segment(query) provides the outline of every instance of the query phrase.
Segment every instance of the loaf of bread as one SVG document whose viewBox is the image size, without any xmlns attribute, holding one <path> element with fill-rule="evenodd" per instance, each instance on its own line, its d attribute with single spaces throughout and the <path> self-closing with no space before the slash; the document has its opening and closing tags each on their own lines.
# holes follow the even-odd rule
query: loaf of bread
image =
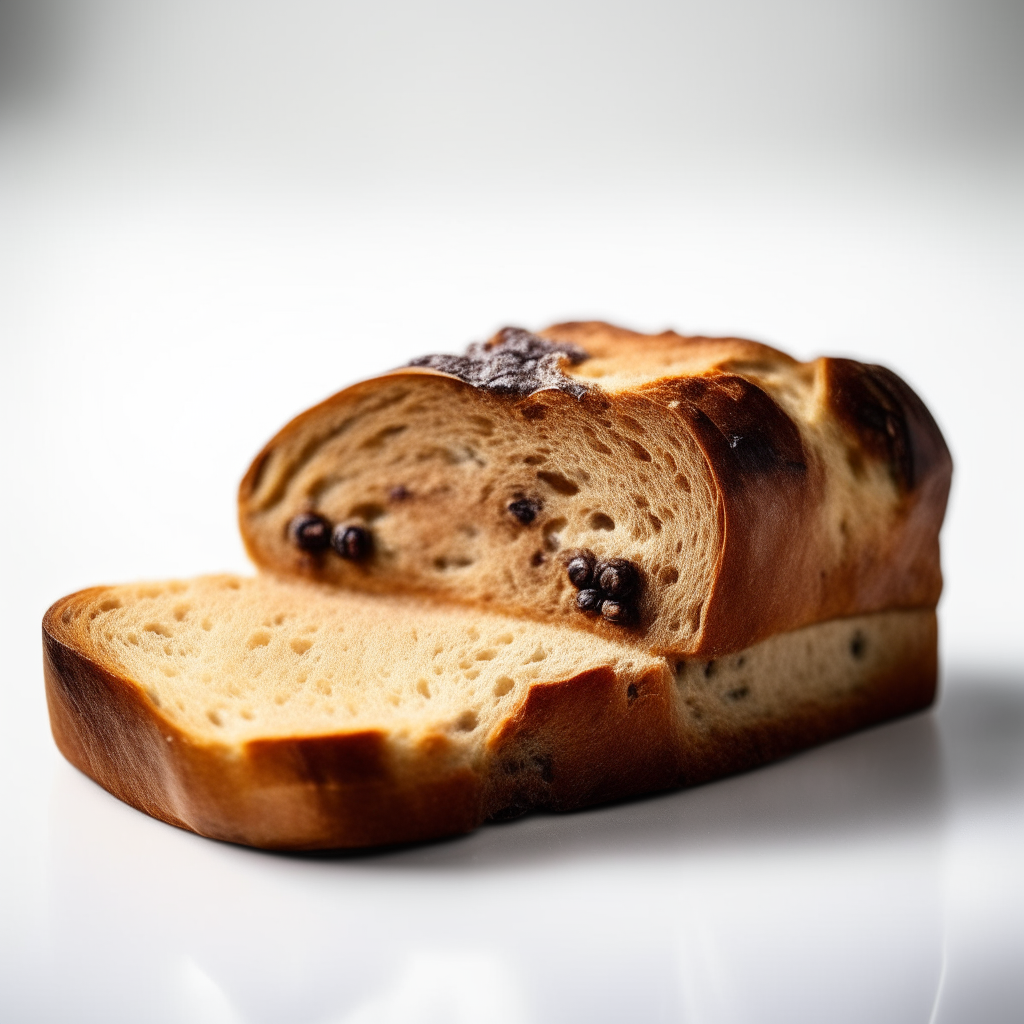
<svg viewBox="0 0 1024 1024">
<path fill-rule="evenodd" d="M 584 631 L 406 597 L 367 595 L 306 583 L 221 576 L 179 582 L 96 588 L 66 597 L 51 607 L 44 622 L 45 671 L 53 733 L 66 758 L 118 797 L 152 815 L 204 835 L 266 848 L 299 849 L 354 847 L 434 838 L 469 831 L 485 820 L 519 815 L 531 809 L 564 810 L 705 780 L 746 768 L 887 717 L 915 710 L 932 701 L 935 677 L 936 624 L 931 609 L 891 611 L 838 620 L 782 634 L 717 661 L 672 661 Z"/>
<path fill-rule="evenodd" d="M 898 377 L 883 368 L 835 358 L 803 364 L 761 344 L 739 340 L 637 335 L 602 323 L 563 324 L 536 335 L 510 328 L 461 356 L 432 356 L 341 392 L 287 425 L 258 456 L 240 486 L 239 523 L 260 575 L 96 588 L 58 600 L 44 618 L 44 664 L 53 735 L 66 758 L 118 797 L 156 817 L 209 836 L 267 848 L 305 849 L 369 846 L 436 838 L 536 809 L 565 810 L 720 777 L 931 703 L 937 682 L 935 606 L 942 588 L 937 543 L 952 471 L 949 453 L 926 407 Z"/>
<path fill-rule="evenodd" d="M 242 536 L 255 563 L 278 574 L 375 593 L 409 593 L 588 630 L 596 636 L 632 636 L 644 649 L 679 656 L 714 657 L 809 623 L 894 608 L 935 607 L 941 588 L 938 541 L 951 475 L 950 455 L 927 408 L 901 379 L 885 369 L 838 358 L 799 363 L 768 346 L 739 340 L 640 335 L 599 323 L 558 325 L 537 336 L 509 328 L 465 356 L 435 356 L 344 390 L 288 424 L 259 454 L 240 486 Z M 580 553 L 597 569 L 611 561 L 629 578 L 622 594 L 579 567 L 571 578 L 567 563 Z"/>
</svg>

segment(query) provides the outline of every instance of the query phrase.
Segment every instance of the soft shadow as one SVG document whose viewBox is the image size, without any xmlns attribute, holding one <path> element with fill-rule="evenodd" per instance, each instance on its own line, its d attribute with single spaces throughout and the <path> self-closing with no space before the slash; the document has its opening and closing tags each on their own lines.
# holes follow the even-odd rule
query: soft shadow
<svg viewBox="0 0 1024 1024">
<path fill-rule="evenodd" d="M 946 771 L 951 806 L 956 809 L 981 809 L 991 805 L 1012 803 L 1020 807 L 1024 798 L 1024 670 L 1013 668 L 979 670 L 954 664 L 948 672 L 937 715 L 941 748 Z"/>
<path fill-rule="evenodd" d="M 748 773 L 690 789 L 564 815 L 535 815 L 509 823 L 489 824 L 470 836 L 428 844 L 368 852 L 283 855 L 297 859 L 358 862 L 365 867 L 482 869 L 596 857 L 625 857 L 810 843 L 842 842 L 926 833 L 938 828 L 951 804 L 1020 800 L 1024 790 L 1024 672 L 962 669 L 954 666 L 946 675 L 937 707 L 927 712 L 878 726 Z"/>
</svg>

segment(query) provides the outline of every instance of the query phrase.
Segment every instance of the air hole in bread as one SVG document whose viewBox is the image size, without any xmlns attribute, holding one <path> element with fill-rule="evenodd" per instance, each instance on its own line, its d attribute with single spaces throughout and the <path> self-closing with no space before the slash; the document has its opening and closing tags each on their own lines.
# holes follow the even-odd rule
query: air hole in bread
<svg viewBox="0 0 1024 1024">
<path fill-rule="evenodd" d="M 477 652 L 476 656 L 476 660 L 481 661 L 486 661 L 493 660 L 497 653 L 497 651 L 493 649 L 484 649 Z"/>
<path fill-rule="evenodd" d="M 128 643 L 137 646 L 139 643 L 139 638 L 137 634 L 133 632 L 128 633 L 126 638 Z"/>
<path fill-rule="evenodd" d="M 247 646 L 251 650 L 260 647 L 264 647 L 268 645 L 272 635 L 266 630 L 258 630 L 250 636 Z"/>
<path fill-rule="evenodd" d="M 627 698 L 627 702 L 632 703 L 638 696 L 638 689 L 636 685 L 631 682 L 627 687 L 626 694 Z"/>
<path fill-rule="evenodd" d="M 652 525 L 656 532 L 660 532 L 663 526 L 662 520 L 653 514 L 648 512 L 648 517 Z"/>
<path fill-rule="evenodd" d="M 212 724 L 219 727 L 223 726 L 224 722 L 223 716 L 219 710 L 214 709 L 207 711 L 207 718 Z"/>
<path fill-rule="evenodd" d="M 444 572 L 456 569 L 462 569 L 474 565 L 475 559 L 467 555 L 445 555 L 435 558 L 433 561 L 434 568 L 440 571 Z"/>
<path fill-rule="evenodd" d="M 319 679 L 315 685 L 316 690 L 321 694 L 327 696 L 331 696 L 333 691 L 331 684 L 327 679 Z"/>
<path fill-rule="evenodd" d="M 572 496 L 578 493 L 579 487 L 575 482 L 560 474 L 546 471 L 538 471 L 537 477 L 557 492 L 566 496 Z"/>
<path fill-rule="evenodd" d="M 289 645 L 293 652 L 299 655 L 306 653 L 312 646 L 312 641 L 303 637 L 296 637 L 291 640 Z"/>
<path fill-rule="evenodd" d="M 466 445 L 449 447 L 445 449 L 445 460 L 452 465 L 460 465 L 471 462 L 480 467 L 486 466 L 486 462 L 473 447 Z"/>
<path fill-rule="evenodd" d="M 609 456 L 613 454 L 610 448 L 596 439 L 588 436 L 585 440 L 588 446 L 600 454 Z"/>
<path fill-rule="evenodd" d="M 183 621 L 191 609 L 190 605 L 186 603 L 176 605 L 173 611 L 173 615 L 176 621 L 179 622 Z"/>
<path fill-rule="evenodd" d="M 691 627 L 695 632 L 699 630 L 703 608 L 703 601 L 691 608 L 688 614 L 688 620 Z"/>
<path fill-rule="evenodd" d="M 429 699 L 431 697 L 431 693 L 427 679 L 421 678 L 417 680 L 416 688 L 417 692 L 421 694 L 424 697 Z"/>
<path fill-rule="evenodd" d="M 173 633 L 170 628 L 160 623 L 151 622 L 146 624 L 143 628 L 147 632 L 169 638 L 173 636 Z"/>
<path fill-rule="evenodd" d="M 470 416 L 469 421 L 480 430 L 483 434 L 488 435 L 494 432 L 495 426 L 492 420 L 481 416 Z"/>
<path fill-rule="evenodd" d="M 407 424 L 393 425 L 383 428 L 367 439 L 362 442 L 360 446 L 362 449 L 373 450 L 381 448 L 388 440 L 406 431 L 409 428 Z"/>
<path fill-rule="evenodd" d="M 368 524 L 372 524 L 385 515 L 385 509 L 381 505 L 374 503 L 366 503 L 364 502 L 356 505 L 350 509 L 350 516 L 363 519 Z"/>
<path fill-rule="evenodd" d="M 667 586 L 675 584 L 679 578 L 678 570 L 674 567 L 667 567 L 662 569 L 658 577 L 661 584 Z"/>
<path fill-rule="evenodd" d="M 590 527 L 595 530 L 608 531 L 614 531 L 616 527 L 615 521 L 611 517 L 604 513 L 600 512 L 593 512 L 589 518 L 588 522 Z"/>
<path fill-rule="evenodd" d="M 652 462 L 652 457 L 646 448 L 630 438 L 621 438 L 624 445 L 635 458 L 645 462 Z"/>
<path fill-rule="evenodd" d="M 478 721 L 478 717 L 475 711 L 469 710 L 462 712 L 455 723 L 455 730 L 467 732 L 473 730 L 477 727 Z"/>
<path fill-rule="evenodd" d="M 210 631 L 212 628 L 212 621 L 206 616 L 201 623 L 201 628 L 205 631 Z"/>
<path fill-rule="evenodd" d="M 547 657 L 547 653 L 544 649 L 542 645 L 538 644 L 533 653 L 524 664 L 537 663 L 543 661 Z"/>
<path fill-rule="evenodd" d="M 514 687 L 514 680 L 507 676 L 501 676 L 496 681 L 493 690 L 495 697 L 501 697 L 507 694 Z"/>
<path fill-rule="evenodd" d="M 507 632 L 498 635 L 495 639 L 495 642 L 506 645 L 513 642 L 514 638 L 512 634 Z"/>
<path fill-rule="evenodd" d="M 546 456 L 538 454 L 532 454 L 524 458 L 523 461 L 526 465 L 536 466 L 541 464 L 546 461 Z"/>
<path fill-rule="evenodd" d="M 122 607 L 122 603 L 120 599 L 115 597 L 109 597 L 102 600 L 98 605 L 99 611 L 104 612 L 116 609 Z"/>
<path fill-rule="evenodd" d="M 557 551 L 560 546 L 560 536 L 561 532 L 567 524 L 567 519 L 560 517 L 549 521 L 543 528 L 544 543 L 547 549 L 551 551 Z"/>
<path fill-rule="evenodd" d="M 686 493 L 691 492 L 691 486 L 687 477 L 679 473 L 675 478 L 675 485 Z"/>
</svg>

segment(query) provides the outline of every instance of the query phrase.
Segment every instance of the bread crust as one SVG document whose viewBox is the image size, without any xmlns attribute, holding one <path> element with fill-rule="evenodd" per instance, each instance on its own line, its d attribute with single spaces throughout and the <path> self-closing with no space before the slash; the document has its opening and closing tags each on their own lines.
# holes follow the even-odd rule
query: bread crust
<svg viewBox="0 0 1024 1024">
<path fill-rule="evenodd" d="M 938 539 L 949 491 L 953 463 L 939 429 L 923 403 L 903 381 L 888 370 L 843 359 L 820 359 L 804 365 L 768 346 L 740 339 L 685 338 L 670 332 L 649 336 L 594 322 L 556 325 L 541 334 L 586 350 L 592 358 L 564 372 L 589 387 L 582 397 L 549 389 L 526 396 L 497 394 L 427 366 L 402 368 L 344 390 L 285 425 L 254 460 L 239 488 L 239 520 L 245 546 L 256 564 L 282 574 L 335 583 L 324 562 L 287 547 L 278 528 L 264 525 L 262 509 L 280 500 L 290 480 L 282 469 L 269 493 L 262 478 L 272 457 L 298 466 L 353 409 L 368 410 L 398 380 L 423 391 L 441 388 L 474 398 L 481 410 L 512 409 L 527 422 L 551 407 L 578 408 L 594 419 L 610 407 L 633 422 L 662 422 L 699 448 L 717 522 L 717 556 L 701 604 L 691 611 L 692 631 L 680 633 L 651 599 L 632 636 L 641 648 L 671 655 L 715 657 L 814 622 L 894 608 L 935 607 L 942 589 Z M 373 566 L 347 571 L 344 586 L 384 592 L 434 593 L 422 580 L 377 576 Z M 558 622 L 607 635 L 625 635 L 621 627 L 573 613 L 568 597 L 557 613 Z M 552 613 L 503 594 L 496 578 L 491 607 L 522 616 L 551 620 Z M 436 592 L 438 599 L 474 604 L 455 588 Z"/>
<path fill-rule="evenodd" d="M 770 761 L 852 730 L 927 706 L 935 696 L 936 632 L 933 612 L 898 612 L 840 623 L 842 630 L 882 628 L 875 660 L 841 666 L 831 689 L 771 695 L 769 704 L 743 715 L 734 701 L 702 696 L 712 675 L 707 665 L 693 665 L 698 683 L 687 682 L 687 668 L 663 663 L 632 674 L 606 667 L 531 685 L 523 700 L 491 731 L 475 761 L 452 758 L 445 736 L 427 737 L 411 754 L 399 755 L 384 729 L 360 729 L 313 736 L 271 736 L 233 745 L 195 736 L 176 726 L 148 697 L 143 687 L 101 657 L 69 612 L 109 589 L 97 587 L 59 600 L 43 618 L 43 641 L 46 690 L 54 739 L 66 759 L 114 795 L 152 816 L 205 836 L 262 848 L 299 850 L 368 847 L 453 836 L 470 831 L 486 821 L 538 810 L 567 811 L 645 793 L 703 782 Z M 693 708 L 706 697 L 718 711 L 711 715 Z"/>
</svg>

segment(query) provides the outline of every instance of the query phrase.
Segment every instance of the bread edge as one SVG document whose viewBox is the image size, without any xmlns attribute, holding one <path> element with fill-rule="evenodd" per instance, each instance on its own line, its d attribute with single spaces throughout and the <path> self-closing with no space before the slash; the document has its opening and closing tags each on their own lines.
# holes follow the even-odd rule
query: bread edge
<svg viewBox="0 0 1024 1024">
<path fill-rule="evenodd" d="M 859 729 L 926 708 L 934 700 L 937 677 L 937 629 L 934 614 L 899 652 L 852 694 L 832 704 L 811 701 L 776 720 L 700 733 L 684 727 L 675 708 L 674 679 L 668 667 L 650 667 L 629 679 L 606 666 L 567 679 L 534 684 L 519 707 L 489 736 L 483 761 L 473 765 L 422 746 L 413 760 L 396 765 L 383 730 L 369 729 L 316 736 L 273 737 L 235 746 L 194 738 L 167 720 L 136 682 L 94 658 L 61 620 L 62 609 L 110 589 L 102 586 L 70 595 L 53 604 L 43 619 L 43 650 L 47 700 L 54 741 L 67 760 L 113 795 L 155 818 L 207 837 L 260 848 L 283 850 L 350 849 L 409 843 L 467 834 L 489 819 L 504 819 L 539 810 L 567 811 L 712 780 L 762 765 Z"/>
</svg>

